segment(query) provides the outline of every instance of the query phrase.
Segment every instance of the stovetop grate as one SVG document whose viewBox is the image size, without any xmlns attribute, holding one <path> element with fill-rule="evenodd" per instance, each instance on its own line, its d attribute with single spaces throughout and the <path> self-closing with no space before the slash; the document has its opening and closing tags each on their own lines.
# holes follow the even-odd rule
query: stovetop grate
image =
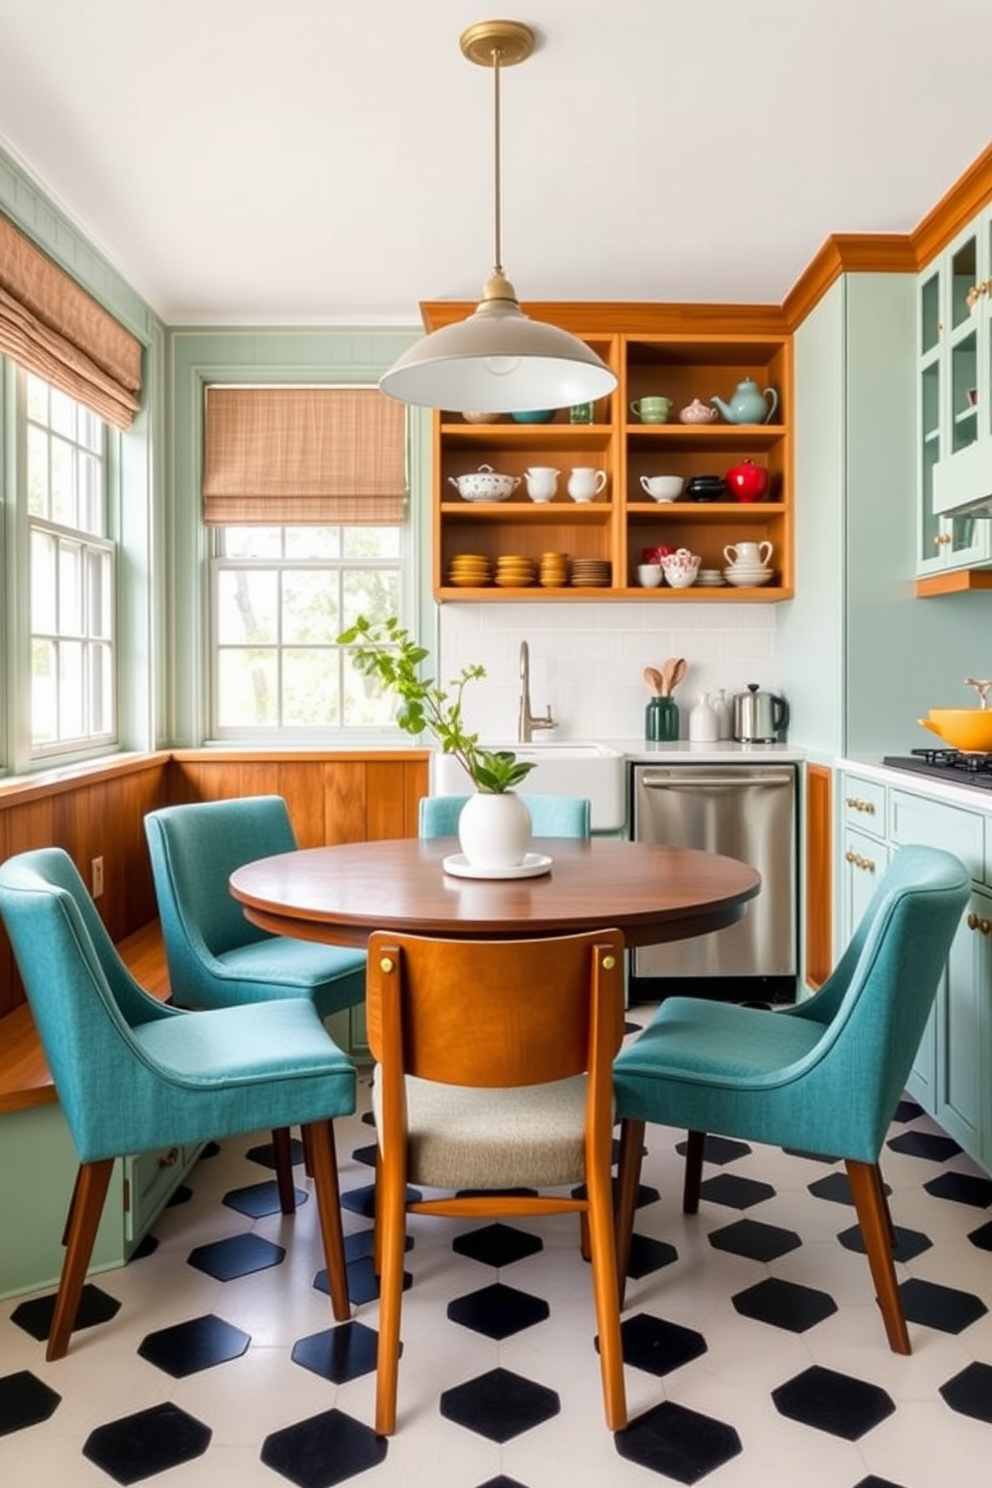
<svg viewBox="0 0 992 1488">
<path fill-rule="evenodd" d="M 882 764 L 893 768 L 905 770 L 952 783 L 983 789 L 992 790 L 992 753 L 965 753 L 947 748 L 922 748 L 912 750 L 909 757 L 883 757 Z"/>
</svg>

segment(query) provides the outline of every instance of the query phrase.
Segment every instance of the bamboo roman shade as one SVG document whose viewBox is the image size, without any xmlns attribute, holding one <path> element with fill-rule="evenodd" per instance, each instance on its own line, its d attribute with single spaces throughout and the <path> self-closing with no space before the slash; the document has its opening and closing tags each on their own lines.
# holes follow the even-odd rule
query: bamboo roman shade
<svg viewBox="0 0 992 1488">
<path fill-rule="evenodd" d="M 0 216 L 0 351 L 80 402 L 115 428 L 127 430 L 140 406 L 142 344 L 7 220 Z"/>
<path fill-rule="evenodd" d="M 404 520 L 406 487 L 405 410 L 374 388 L 224 387 L 206 389 L 204 428 L 203 515 L 208 524 L 399 524 Z"/>
</svg>

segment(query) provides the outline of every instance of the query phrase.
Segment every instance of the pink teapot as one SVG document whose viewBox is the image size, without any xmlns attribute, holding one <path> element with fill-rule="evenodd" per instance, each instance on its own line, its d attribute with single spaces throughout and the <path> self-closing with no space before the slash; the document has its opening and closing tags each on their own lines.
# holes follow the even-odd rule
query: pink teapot
<svg viewBox="0 0 992 1488">
<path fill-rule="evenodd" d="M 688 424 L 698 424 L 715 422 L 719 417 L 718 409 L 706 405 L 697 397 L 688 405 L 680 410 L 679 417 L 681 423 Z"/>
</svg>

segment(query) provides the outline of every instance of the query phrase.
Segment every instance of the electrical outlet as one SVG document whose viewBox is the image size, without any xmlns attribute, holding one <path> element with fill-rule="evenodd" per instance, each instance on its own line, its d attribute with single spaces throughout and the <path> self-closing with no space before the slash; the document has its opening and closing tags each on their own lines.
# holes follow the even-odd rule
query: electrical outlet
<svg viewBox="0 0 992 1488">
<path fill-rule="evenodd" d="M 91 859 L 91 890 L 93 898 L 99 898 L 104 892 L 104 861 L 102 855 Z"/>
</svg>

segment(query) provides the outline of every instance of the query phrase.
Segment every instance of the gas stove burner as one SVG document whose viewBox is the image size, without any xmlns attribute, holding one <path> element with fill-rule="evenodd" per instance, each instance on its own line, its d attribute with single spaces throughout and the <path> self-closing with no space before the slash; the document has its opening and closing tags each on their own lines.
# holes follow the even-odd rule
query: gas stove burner
<svg viewBox="0 0 992 1488">
<path fill-rule="evenodd" d="M 984 789 L 992 789 L 992 754 L 983 752 L 967 752 L 946 748 L 927 748 L 913 749 L 909 757 L 883 757 L 882 764 L 893 768 L 905 770 L 949 782 Z"/>
</svg>

